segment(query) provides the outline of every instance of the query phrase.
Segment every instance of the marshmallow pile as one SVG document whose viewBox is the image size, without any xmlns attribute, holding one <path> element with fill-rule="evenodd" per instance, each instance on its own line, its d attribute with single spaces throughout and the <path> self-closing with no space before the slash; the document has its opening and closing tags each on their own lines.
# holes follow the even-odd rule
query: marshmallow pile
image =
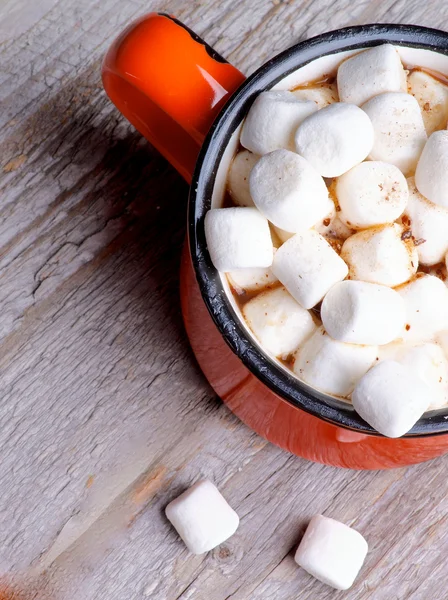
<svg viewBox="0 0 448 600">
<path fill-rule="evenodd" d="M 443 281 L 448 265 L 448 88 L 430 74 L 416 68 L 407 73 L 394 46 L 387 44 L 365 50 L 342 61 L 334 79 L 288 91 L 265 91 L 258 95 L 249 110 L 240 134 L 241 151 L 236 154 L 228 173 L 228 191 L 235 207 L 210 209 L 205 218 L 205 232 L 211 263 L 226 276 L 241 309 L 243 320 L 267 355 L 285 363 L 298 378 L 322 392 L 351 401 L 361 417 L 382 434 L 394 438 L 406 434 L 426 411 L 448 405 L 448 289 Z"/>
</svg>

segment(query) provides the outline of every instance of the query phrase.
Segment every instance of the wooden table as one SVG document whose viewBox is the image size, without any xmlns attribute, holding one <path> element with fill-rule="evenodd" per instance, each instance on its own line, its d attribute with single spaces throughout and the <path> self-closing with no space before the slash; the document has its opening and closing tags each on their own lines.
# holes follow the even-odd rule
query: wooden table
<svg viewBox="0 0 448 600">
<path fill-rule="evenodd" d="M 0 270 L 1 399 L 0 404 L 0 570 L 5 598 L 52 600 L 158 600 L 397 599 L 446 600 L 448 537 L 445 529 L 448 517 L 446 459 L 390 472 L 353 472 L 309 463 L 271 446 L 239 422 L 215 396 L 196 365 L 183 330 L 178 299 L 178 274 L 181 246 L 185 232 L 186 184 L 117 112 L 102 92 L 99 63 L 112 38 L 133 18 L 152 9 L 169 11 L 185 22 L 246 74 L 296 41 L 340 26 L 370 22 L 409 22 L 438 27 L 448 24 L 448 3 L 436 1 L 268 0 L 165 0 L 0 0 L 1 157 Z M 293 551 L 311 514 L 320 512 L 356 526 L 369 540 L 370 552 L 358 583 L 345 595 L 320 584 L 294 565 Z M 162 512 L 168 501 L 200 477 L 212 478 L 241 517 L 240 529 L 227 543 L 205 556 L 190 556 Z"/>
</svg>

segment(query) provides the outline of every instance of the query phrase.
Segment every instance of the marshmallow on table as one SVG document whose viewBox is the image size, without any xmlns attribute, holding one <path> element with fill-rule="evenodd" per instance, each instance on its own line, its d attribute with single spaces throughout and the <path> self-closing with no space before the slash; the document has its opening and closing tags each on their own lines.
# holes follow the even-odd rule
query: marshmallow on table
<svg viewBox="0 0 448 600">
<path fill-rule="evenodd" d="M 316 514 L 311 520 L 293 558 L 296 563 L 311 575 L 320 581 L 339 590 L 345 590 L 351 587 L 363 564 L 368 551 L 368 544 L 360 533 L 346 525 L 333 519 Z"/>
<path fill-rule="evenodd" d="M 285 288 L 281 287 L 260 294 L 245 304 L 242 310 L 243 315 L 249 327 L 263 348 L 277 357 L 286 358 L 306 339 L 311 335 L 316 328 L 310 313 L 298 304 Z"/>
<path fill-rule="evenodd" d="M 286 231 L 295 232 L 307 230 L 324 217 L 333 209 L 333 204 L 329 197 L 327 188 L 323 179 L 315 170 L 310 163 L 296 153 L 285 150 L 277 150 L 264 156 L 257 162 L 250 175 L 250 192 L 256 206 L 265 217 L 274 225 Z"/>
<path fill-rule="evenodd" d="M 427 73 L 419 70 L 416 70 L 411 72 L 408 78 L 409 93 L 415 97 L 420 107 L 427 134 L 429 135 L 437 130 L 445 128 L 448 120 L 448 87 Z"/>
<path fill-rule="evenodd" d="M 335 190 L 341 211 L 338 216 L 347 226 L 357 229 L 362 229 L 385 223 L 392 223 L 404 212 L 408 199 L 408 187 L 405 177 L 397 167 L 388 163 L 375 161 L 366 161 L 356 166 L 337 179 Z"/>
<path fill-rule="evenodd" d="M 253 206 L 254 204 L 250 194 L 249 181 L 250 172 L 260 157 L 246 150 L 237 154 L 233 160 L 229 170 L 228 181 L 228 190 L 235 204 L 242 206 Z"/>
<path fill-rule="evenodd" d="M 313 230 L 297 234 L 284 243 L 276 252 L 272 266 L 273 273 L 279 279 L 289 292 L 299 303 L 303 307 L 309 309 L 317 304 L 334 284 L 344 279 L 348 272 L 348 267 L 323 237 Z"/>
<path fill-rule="evenodd" d="M 362 108 L 370 118 L 374 131 L 374 143 L 369 155 L 369 159 L 387 162 L 397 166 L 405 175 L 414 172 L 420 155 L 427 140 L 427 136 L 420 108 L 416 99 L 408 93 L 396 92 L 390 92 L 376 96 L 363 105 Z"/>
<path fill-rule="evenodd" d="M 402 330 L 405 324 L 405 303 L 399 293 L 385 286 L 359 281 L 346 280 L 334 285 L 327 294 L 322 302 L 321 313 L 322 322 L 328 334 L 333 338 L 339 341 L 352 344 L 381 345 L 387 344 L 394 340 Z"/>
<path fill-rule="evenodd" d="M 442 281 L 434 276 L 420 274 L 408 283 L 397 288 L 397 292 L 401 295 L 404 300 L 406 308 L 406 319 L 405 326 L 400 335 L 405 342 L 419 342 L 431 340 L 435 334 L 448 328 L 448 290 Z"/>
<path fill-rule="evenodd" d="M 415 174 L 415 180 L 416 186 L 419 192 L 432 202 L 448 209 L 448 131 L 444 130 L 435 132 L 429 137 L 418 162 Z"/>
<path fill-rule="evenodd" d="M 320 86 L 314 87 L 309 86 L 291 91 L 295 97 L 301 100 L 306 100 L 315 102 L 318 110 L 323 108 L 335 102 L 339 101 L 336 84 L 325 84 Z"/>
<path fill-rule="evenodd" d="M 323 392 L 337 396 L 346 397 L 352 392 L 357 382 L 372 366 L 378 356 L 378 346 L 348 344 L 332 339 L 321 326 L 296 352 L 293 368 L 295 374 L 301 379 L 310 385 Z"/>
<path fill-rule="evenodd" d="M 356 55 L 345 60 L 339 67 L 337 75 L 337 81 L 339 97 L 341 101 L 355 104 L 360 106 L 373 97 L 384 92 L 407 91 L 406 75 L 397 51 L 391 44 L 384 44 L 361 52 Z"/>
<path fill-rule="evenodd" d="M 166 516 L 175 528 L 189 550 L 194 554 L 202 554 L 218 546 L 234 534 L 239 524 L 239 518 L 237 514 L 229 505 L 216 487 L 208 480 L 202 480 L 195 484 L 168 505 L 165 510 Z"/>
<path fill-rule="evenodd" d="M 268 222 L 255 207 L 233 207 L 232 208 L 212 209 L 207 212 L 205 218 L 205 235 L 208 249 L 213 265 L 220 271 L 224 272 L 242 268 L 267 267 L 271 266 L 273 258 L 273 246 Z"/>
<path fill-rule="evenodd" d="M 294 133 L 301 122 L 309 115 L 317 110 L 316 104 L 312 101 L 300 100 L 292 93 L 288 91 L 267 91 L 259 94 L 252 105 L 244 122 L 240 138 L 241 145 L 259 155 L 263 155 L 278 149 L 284 148 L 294 150 Z"/>
<path fill-rule="evenodd" d="M 297 152 L 311 163 L 321 176 L 328 177 L 338 177 L 365 159 L 371 151 L 374 141 L 374 135 L 372 123 L 364 111 L 352 104 L 334 103 L 320 110 L 306 118 L 298 128 L 295 137 L 295 144 Z"/>
<path fill-rule="evenodd" d="M 433 391 L 410 367 L 393 360 L 386 360 L 376 365 L 360 379 L 352 394 L 352 402 L 355 409 L 362 418 L 381 434 L 393 438 L 401 437 L 409 431 L 428 408 L 435 396 Z"/>
<path fill-rule="evenodd" d="M 346 240 L 342 246 L 341 257 L 348 265 L 351 279 L 359 280 L 394 287 L 408 281 L 417 270 L 418 266 L 418 254 L 411 238 L 407 237 L 405 228 L 401 225 L 394 223 L 374 227 L 358 232 Z"/>
<path fill-rule="evenodd" d="M 447 405 L 448 395 L 448 362 L 442 349 L 439 345 L 432 343 L 426 343 L 415 346 L 403 348 L 398 355 L 396 361 L 408 367 L 422 380 L 430 387 L 433 393 L 431 399 L 428 410 L 438 409 Z"/>
<path fill-rule="evenodd" d="M 226 273 L 229 282 L 238 294 L 245 292 L 252 292 L 260 290 L 260 291 L 278 281 L 270 268 L 265 269 L 261 268 L 256 268 L 252 269 L 240 269 L 231 271 Z"/>
<path fill-rule="evenodd" d="M 416 187 L 414 178 L 408 178 L 409 198 L 404 214 L 408 219 L 402 221 L 409 224 L 414 238 L 417 244 L 417 251 L 420 263 L 424 265 L 431 266 L 443 261 L 448 248 L 448 209 L 431 202 L 419 193 Z"/>
</svg>

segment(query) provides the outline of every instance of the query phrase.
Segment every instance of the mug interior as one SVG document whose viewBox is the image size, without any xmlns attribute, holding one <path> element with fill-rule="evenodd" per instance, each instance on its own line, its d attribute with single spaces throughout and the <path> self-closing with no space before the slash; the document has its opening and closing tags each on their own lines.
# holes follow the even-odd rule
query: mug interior
<svg viewBox="0 0 448 600">
<path fill-rule="evenodd" d="M 297 378 L 278 360 L 264 351 L 248 327 L 234 298 L 226 276 L 215 269 L 211 263 L 205 243 L 203 220 L 208 208 L 221 206 L 224 198 L 227 175 L 231 161 L 239 146 L 239 135 L 242 122 L 256 95 L 265 89 L 288 90 L 333 73 L 342 60 L 366 48 L 384 43 L 395 45 L 405 66 L 417 66 L 448 74 L 448 33 L 416 26 L 384 25 L 367 25 L 330 32 L 293 46 L 267 63 L 247 79 L 226 105 L 209 132 L 200 154 L 191 186 L 189 208 L 189 234 L 192 259 L 203 298 L 212 317 L 227 343 L 253 373 L 281 397 L 307 412 L 338 425 L 373 435 L 381 436 L 357 414 L 349 402 L 321 392 Z M 448 407 L 426 412 L 406 437 L 448 432 Z"/>
</svg>

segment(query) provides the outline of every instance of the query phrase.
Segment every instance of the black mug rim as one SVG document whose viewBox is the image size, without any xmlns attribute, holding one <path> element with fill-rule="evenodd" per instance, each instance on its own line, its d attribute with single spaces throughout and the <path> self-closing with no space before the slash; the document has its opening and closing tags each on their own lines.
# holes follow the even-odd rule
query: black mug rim
<svg viewBox="0 0 448 600">
<path fill-rule="evenodd" d="M 448 33 L 439 30 L 413 25 L 387 24 L 368 24 L 331 31 L 296 44 L 268 61 L 245 80 L 228 101 L 215 120 L 207 135 L 198 157 L 190 189 L 188 215 L 188 232 L 190 252 L 198 284 L 205 304 L 214 322 L 227 344 L 253 374 L 275 393 L 294 406 L 323 420 L 341 427 L 378 437 L 382 437 L 355 412 L 351 404 L 330 397 L 311 388 L 279 366 L 265 353 L 255 345 L 242 325 L 227 296 L 218 273 L 211 263 L 205 242 L 204 227 L 204 217 L 211 204 L 211 199 L 218 166 L 232 134 L 242 119 L 251 103 L 259 92 L 270 88 L 290 73 L 322 56 L 387 43 L 434 51 L 448 56 Z M 415 437 L 442 434 L 448 432 L 448 409 L 438 409 L 425 414 L 404 437 Z"/>
</svg>

